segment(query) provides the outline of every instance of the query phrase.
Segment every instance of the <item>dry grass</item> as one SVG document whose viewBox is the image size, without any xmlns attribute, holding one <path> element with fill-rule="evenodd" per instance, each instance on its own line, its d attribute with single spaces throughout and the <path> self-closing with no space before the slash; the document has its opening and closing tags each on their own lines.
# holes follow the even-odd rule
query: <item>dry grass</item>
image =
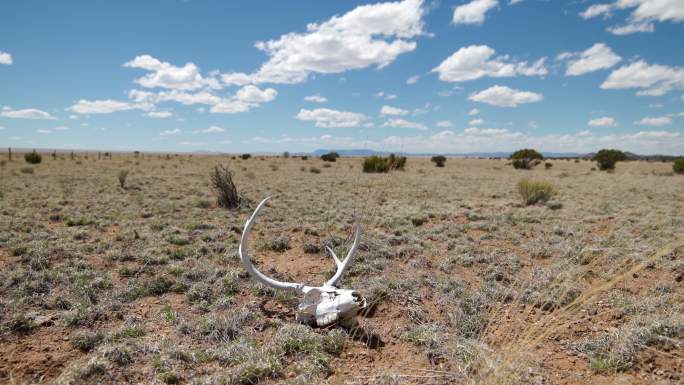
<svg viewBox="0 0 684 385">
<path fill-rule="evenodd" d="M 23 161 L 5 162 L 0 174 L 0 383 L 312 383 L 376 383 L 553 384 L 674 383 L 682 382 L 684 277 L 681 177 L 670 173 L 670 163 L 625 162 L 612 174 L 591 172 L 592 162 L 555 161 L 552 169 L 513 170 L 502 161 L 449 159 L 447 168 L 435 168 L 428 159 L 408 159 L 405 171 L 386 174 L 363 174 L 361 159 L 341 158 L 326 168 L 321 159 L 273 158 L 245 160 L 206 156 L 113 155 L 113 159 L 77 156 L 75 160 L 45 157 L 32 174 L 22 174 Z M 275 196 L 256 223 L 252 251 L 261 270 L 283 279 L 319 284 L 335 269 L 323 246 L 330 245 L 342 256 L 349 245 L 354 218 L 360 215 L 365 232 L 357 260 L 341 284 L 361 291 L 373 306 L 360 319 L 362 330 L 314 329 L 294 324 L 295 297 L 261 287 L 246 276 L 236 255 L 240 232 L 253 206 L 227 211 L 215 205 L 209 173 L 218 162 L 230 166 L 239 193 L 252 202 Z M 522 175 L 555 186 L 563 210 L 520 203 L 517 187 Z M 130 170 L 125 190 L 116 188 L 121 169 Z"/>
</svg>

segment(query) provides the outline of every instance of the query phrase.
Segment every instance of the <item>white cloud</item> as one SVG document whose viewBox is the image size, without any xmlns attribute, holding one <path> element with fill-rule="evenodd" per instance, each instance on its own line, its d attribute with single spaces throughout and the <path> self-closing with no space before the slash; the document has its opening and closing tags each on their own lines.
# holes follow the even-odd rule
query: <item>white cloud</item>
<svg viewBox="0 0 684 385">
<path fill-rule="evenodd" d="M 11 65 L 13 62 L 12 56 L 11 54 L 6 52 L 0 51 L 0 64 L 9 65 Z"/>
<path fill-rule="evenodd" d="M 451 121 L 445 120 L 441 120 L 443 121 L 438 121 L 436 124 L 437 127 L 444 128 L 449 128 L 453 127 L 453 123 Z"/>
<path fill-rule="evenodd" d="M 194 141 L 183 141 L 179 143 L 179 145 L 184 146 L 195 147 L 204 146 L 208 145 L 208 142 Z"/>
<path fill-rule="evenodd" d="M 404 128 L 413 129 L 417 129 L 423 131 L 427 130 L 428 127 L 420 123 L 403 119 L 391 119 L 383 123 L 382 127 Z"/>
<path fill-rule="evenodd" d="M 327 102 L 327 98 L 324 97 L 317 94 L 313 95 L 307 96 L 304 98 L 305 101 L 319 103 L 323 103 Z"/>
<path fill-rule="evenodd" d="M 399 97 L 395 94 L 387 93 L 383 91 L 377 92 L 375 96 L 379 98 L 383 98 L 387 100 L 393 100 L 398 98 Z"/>
<path fill-rule="evenodd" d="M 167 62 L 163 62 L 149 55 L 141 55 L 124 64 L 124 67 L 133 68 L 139 68 L 151 72 L 146 75 L 135 80 L 136 83 L 147 88 L 163 88 L 183 90 L 194 90 L 206 87 L 220 89 L 220 82 L 214 78 L 206 78 L 201 75 L 198 68 L 195 64 L 190 62 L 181 67 L 174 66 Z"/>
<path fill-rule="evenodd" d="M 599 118 L 591 119 L 588 123 L 589 126 L 600 127 L 615 127 L 619 125 L 619 124 L 616 119 L 615 119 L 611 117 L 601 117 Z"/>
<path fill-rule="evenodd" d="M 233 114 L 238 113 L 246 112 L 258 105 L 243 102 L 238 100 L 230 99 L 223 99 L 218 103 L 211 107 L 210 112 L 215 113 Z"/>
<path fill-rule="evenodd" d="M 678 138 L 682 137 L 682 134 L 678 132 L 664 131 L 640 131 L 640 132 L 627 136 L 634 139 L 643 138 Z"/>
<path fill-rule="evenodd" d="M 24 119 L 47 120 L 55 120 L 56 118 L 51 115 L 47 112 L 37 109 L 30 108 L 26 109 L 15 110 L 7 106 L 5 106 L 0 112 L 0 117 L 12 118 L 17 119 Z"/>
<path fill-rule="evenodd" d="M 415 75 L 410 77 L 406 80 L 406 84 L 411 85 L 416 84 L 420 78 L 420 75 Z"/>
<path fill-rule="evenodd" d="M 638 121 L 634 122 L 635 125 L 656 126 L 658 127 L 672 124 L 673 121 L 671 117 L 667 116 L 662 116 L 660 117 L 645 117 Z"/>
<path fill-rule="evenodd" d="M 54 127 L 53 130 L 58 131 L 65 131 L 70 130 L 70 128 L 65 126 L 56 126 L 58 127 Z"/>
<path fill-rule="evenodd" d="M 548 73 L 544 65 L 545 58 L 541 58 L 529 66 L 526 61 L 518 62 L 510 59 L 507 55 L 491 58 L 495 54 L 495 50 L 485 45 L 470 45 L 472 46 L 462 47 L 432 70 L 432 72 L 438 72 L 440 81 L 459 82 L 474 80 L 484 77 L 542 76 Z"/>
<path fill-rule="evenodd" d="M 612 67 L 620 61 L 621 57 L 615 54 L 608 46 L 603 43 L 597 43 L 583 52 L 565 53 L 558 56 L 560 60 L 567 59 L 566 76 L 576 76 Z"/>
<path fill-rule="evenodd" d="M 485 122 L 484 121 L 483 119 L 474 119 L 470 121 L 469 120 L 468 125 L 473 126 L 481 125 Z"/>
<path fill-rule="evenodd" d="M 475 108 L 474 108 L 470 110 L 469 115 L 472 116 L 478 115 L 480 113 L 479 109 Z"/>
<path fill-rule="evenodd" d="M 498 0 L 473 0 L 466 4 L 458 6 L 454 9 L 452 20 L 454 24 L 474 24 L 481 25 L 485 20 L 486 13 L 492 9 L 498 6 Z"/>
<path fill-rule="evenodd" d="M 301 109 L 297 115 L 296 118 L 303 121 L 314 121 L 316 127 L 326 128 L 357 127 L 368 118 L 364 114 L 346 111 L 341 111 L 324 108 L 318 108 L 313 110 Z"/>
<path fill-rule="evenodd" d="M 148 117 L 157 118 L 168 118 L 172 116 L 174 114 L 168 111 L 151 111 L 146 114 Z"/>
<path fill-rule="evenodd" d="M 160 136 L 168 136 L 177 135 L 181 134 L 182 130 L 179 128 L 174 128 L 176 129 L 165 130 L 160 133 Z"/>
<path fill-rule="evenodd" d="M 253 85 L 248 85 L 241 88 L 236 94 L 236 99 L 243 102 L 248 103 L 254 103 L 256 104 L 269 102 L 275 99 L 277 95 L 277 91 L 272 88 L 267 88 L 262 90 L 257 87 Z"/>
<path fill-rule="evenodd" d="M 636 95 L 661 96 L 675 89 L 684 89 L 684 67 L 672 67 L 661 65 L 651 65 L 643 60 L 640 60 L 612 71 L 608 78 L 601 85 L 601 89 L 622 89 L 635 88 L 640 89 Z"/>
<path fill-rule="evenodd" d="M 401 54 L 412 51 L 416 48 L 415 38 L 423 34 L 423 0 L 405 0 L 398 2 L 390 2 L 359 6 L 343 15 L 334 17 L 322 23 L 312 23 L 307 26 L 307 31 L 303 33 L 288 33 L 275 40 L 258 42 L 254 45 L 269 56 L 269 60 L 263 64 L 259 70 L 252 74 L 238 73 L 225 74 L 221 77 L 226 84 L 284 83 L 288 84 L 303 83 L 312 73 L 331 74 L 374 66 L 382 68 L 390 64 Z"/>
<path fill-rule="evenodd" d="M 410 111 L 399 108 L 385 105 L 383 105 L 380 111 L 380 115 L 383 116 L 396 116 L 407 115 Z"/>
<path fill-rule="evenodd" d="M 52 132 L 48 129 L 38 129 L 37 128 L 36 133 L 43 134 L 49 134 Z"/>
<path fill-rule="evenodd" d="M 108 114 L 116 112 L 137 109 L 141 109 L 145 110 L 150 108 L 150 106 L 146 104 L 132 104 L 127 102 L 108 99 L 106 100 L 95 100 L 91 101 L 82 99 L 67 109 L 78 114 Z"/>
<path fill-rule="evenodd" d="M 623 25 L 617 26 L 611 26 L 606 30 L 613 34 L 621 36 L 641 32 L 654 32 L 655 28 L 654 23 L 644 22 L 633 22 Z"/>
<path fill-rule="evenodd" d="M 653 32 L 655 29 L 653 23 L 654 21 L 663 22 L 667 21 L 672 22 L 680 22 L 684 21 L 684 3 L 680 0 L 618 0 L 612 3 L 596 4 L 592 5 L 579 14 L 582 18 L 587 19 L 599 16 L 606 18 L 611 17 L 614 10 L 625 10 L 629 9 L 631 11 L 624 25 L 608 27 L 608 31 L 617 35 L 624 35 L 639 32 Z"/>
<path fill-rule="evenodd" d="M 464 134 L 474 135 L 478 135 L 487 136 L 507 134 L 510 132 L 506 129 L 496 128 L 485 128 L 469 127 L 464 130 Z"/>
<path fill-rule="evenodd" d="M 211 126 L 207 128 L 200 130 L 196 130 L 192 131 L 192 133 L 197 134 L 206 134 L 221 133 L 225 132 L 225 129 L 221 127 L 217 126 Z"/>
<path fill-rule="evenodd" d="M 488 104 L 500 107 L 516 107 L 521 104 L 539 102 L 543 100 L 543 96 L 542 94 L 514 89 L 504 86 L 495 85 L 485 90 L 472 94 L 468 98 L 469 100 Z"/>
<path fill-rule="evenodd" d="M 510 0 L 509 3 L 509 5 L 515 5 L 522 2 L 523 1 L 525 0 Z"/>
<path fill-rule="evenodd" d="M 590 6 L 585 10 L 579 14 L 584 20 L 599 16 L 609 17 L 613 8 L 611 4 L 594 4 Z"/>
</svg>

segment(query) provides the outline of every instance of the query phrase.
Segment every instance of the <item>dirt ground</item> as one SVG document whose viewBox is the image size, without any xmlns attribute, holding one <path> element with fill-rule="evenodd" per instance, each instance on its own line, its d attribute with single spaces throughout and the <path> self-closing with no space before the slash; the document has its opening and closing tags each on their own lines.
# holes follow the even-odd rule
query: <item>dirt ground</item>
<svg viewBox="0 0 684 385">
<path fill-rule="evenodd" d="M 684 374 L 684 176 L 672 175 L 670 162 L 620 162 L 613 173 L 594 171 L 591 161 L 551 160 L 531 170 L 514 170 L 505 160 L 448 159 L 444 168 L 437 168 L 429 159 L 409 158 L 405 170 L 380 175 L 362 173 L 360 158 L 342 158 L 332 163 L 313 158 L 253 157 L 247 160 L 205 155 L 116 154 L 110 159 L 78 154 L 77 159 L 44 157 L 40 165 L 2 161 L 0 169 L 0 384 L 40 383 L 295 384 L 682 384 Z M 295 323 L 296 296 L 262 287 L 247 275 L 236 254 L 243 225 L 258 202 L 266 196 L 273 196 L 253 229 L 250 251 L 260 270 L 281 280 L 319 285 L 334 273 L 334 261 L 324 253 L 326 244 L 345 256 L 355 219 L 363 225 L 363 238 L 356 261 L 339 286 L 359 290 L 370 303 L 353 331 L 337 327 L 315 329 Z M 244 201 L 240 210 L 219 208 L 208 175 L 216 164 L 228 165 Z M 549 202 L 526 206 L 517 192 L 517 183 L 524 177 L 552 183 L 556 192 Z M 120 171 L 129 171 L 121 188 Z"/>
</svg>

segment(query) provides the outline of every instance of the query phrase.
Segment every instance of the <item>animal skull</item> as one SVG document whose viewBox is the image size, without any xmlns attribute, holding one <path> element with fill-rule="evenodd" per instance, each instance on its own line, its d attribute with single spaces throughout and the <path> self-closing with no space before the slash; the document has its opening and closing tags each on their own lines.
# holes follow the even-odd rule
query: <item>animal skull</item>
<svg viewBox="0 0 684 385">
<path fill-rule="evenodd" d="M 336 284 L 353 261 L 357 249 L 360 242 L 361 230 L 360 224 L 356 224 L 354 241 L 344 261 L 340 261 L 334 252 L 330 247 L 325 247 L 336 263 L 337 269 L 336 274 L 322 286 L 318 287 L 307 286 L 301 283 L 281 282 L 264 275 L 252 264 L 248 251 L 248 243 L 249 233 L 256 218 L 261 209 L 271 197 L 266 197 L 257 207 L 245 225 L 239 247 L 239 253 L 241 261 L 250 275 L 261 283 L 274 289 L 294 291 L 302 295 L 302 300 L 297 309 L 296 318 L 300 322 L 321 327 L 337 323 L 346 327 L 356 326 L 356 314 L 367 306 L 366 300 L 357 292 L 353 290 L 335 288 Z"/>
</svg>

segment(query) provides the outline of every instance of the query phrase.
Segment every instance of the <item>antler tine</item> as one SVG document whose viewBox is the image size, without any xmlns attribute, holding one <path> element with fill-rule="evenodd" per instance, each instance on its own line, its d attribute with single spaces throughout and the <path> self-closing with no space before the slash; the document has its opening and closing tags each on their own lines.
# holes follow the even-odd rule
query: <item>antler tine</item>
<svg viewBox="0 0 684 385">
<path fill-rule="evenodd" d="M 353 262 L 356 251 L 360 242 L 361 234 L 361 226 L 358 220 L 355 226 L 355 235 L 353 243 L 344 261 L 340 262 L 340 261 L 330 247 L 327 247 L 328 250 L 334 258 L 337 265 L 337 270 L 335 274 L 331 279 L 326 282 L 325 286 L 335 286 L 344 273 L 347 269 Z"/>
<path fill-rule="evenodd" d="M 261 283 L 274 289 L 291 290 L 301 292 L 305 285 L 299 283 L 281 282 L 268 277 L 259 271 L 253 264 L 248 253 L 248 243 L 249 233 L 254 222 L 258 214 L 270 197 L 267 197 L 259 204 L 245 225 L 239 247 L 239 253 L 241 261 L 248 272 L 251 276 Z"/>
</svg>

